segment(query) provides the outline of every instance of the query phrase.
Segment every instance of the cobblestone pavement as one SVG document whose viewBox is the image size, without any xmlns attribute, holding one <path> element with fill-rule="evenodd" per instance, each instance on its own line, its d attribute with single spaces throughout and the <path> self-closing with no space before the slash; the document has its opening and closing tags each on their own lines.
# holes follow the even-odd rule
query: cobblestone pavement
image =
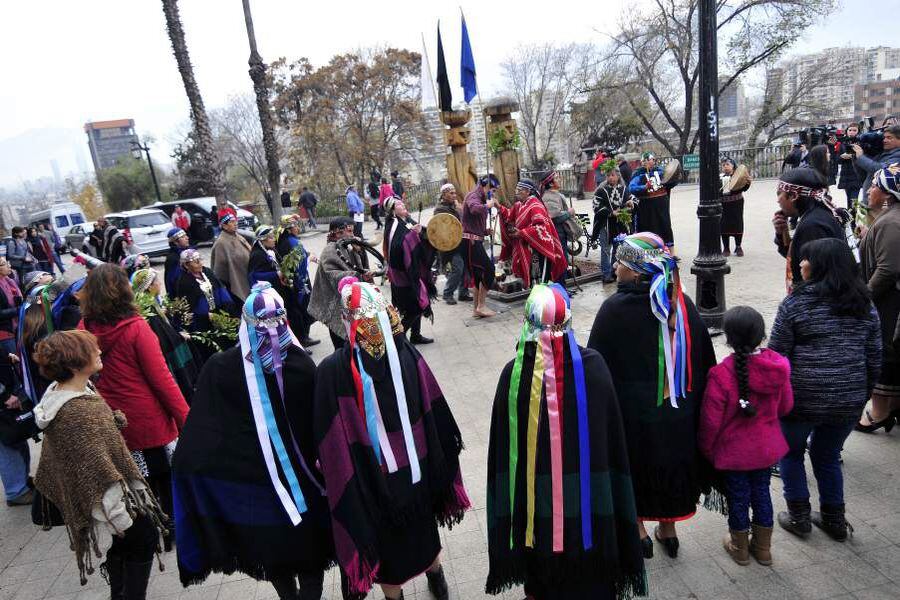
<svg viewBox="0 0 900 600">
<path fill-rule="evenodd" d="M 773 544 L 775 566 L 735 566 L 720 548 L 727 526 L 722 516 L 703 511 L 679 527 L 681 551 L 677 560 L 668 559 L 657 547 L 656 557 L 647 562 L 652 597 L 659 599 L 691 598 L 695 599 L 854 598 L 869 600 L 900 597 L 900 483 L 895 476 L 900 459 L 900 434 L 851 435 L 845 447 L 844 460 L 848 516 L 856 531 L 845 544 L 833 542 L 816 530 L 806 542 L 792 538 L 776 527 Z M 462 458 L 465 481 L 474 505 L 461 525 L 443 533 L 443 559 L 453 599 L 484 599 L 483 586 L 487 570 L 485 487 L 490 408 L 500 369 L 513 358 L 515 338 L 520 324 L 522 304 L 500 308 L 500 314 L 488 320 L 472 320 L 466 303 L 450 306 L 436 302 L 434 325 L 424 324 L 424 333 L 437 339 L 435 344 L 422 348 L 460 424 L 467 447 Z M 27 509 L 0 507 L 0 600 L 109 598 L 108 588 L 96 573 L 84 588 L 79 583 L 65 532 L 59 528 L 45 533 L 31 525 Z M 750 304 L 765 314 L 769 327 L 783 293 L 784 261 L 774 250 L 769 219 L 775 208 L 773 181 L 760 181 L 746 195 L 746 257 L 729 259 L 733 271 L 727 278 L 728 304 Z M 182 598 L 233 600 L 276 597 L 272 586 L 237 575 L 210 577 L 203 586 L 183 589 L 178 581 L 175 554 L 165 556 L 166 572 L 154 572 L 148 596 L 153 600 Z M 671 206 L 678 249 L 682 257 L 685 290 L 693 297 L 695 284 L 688 268 L 697 248 L 697 187 L 676 187 Z M 579 342 L 585 343 L 596 309 L 615 288 L 592 283 L 574 298 L 574 321 Z M 324 341 L 313 348 L 316 362 L 332 351 L 325 328 L 317 323 L 312 334 Z M 430 599 L 423 576 L 405 586 L 406 599 Z M 326 575 L 326 598 L 341 598 L 334 571 Z M 312 234 L 304 240 L 314 253 L 324 245 L 323 234 Z M 772 491 L 776 510 L 784 509 L 779 479 L 773 480 Z M 502 597 L 520 599 L 523 595 L 517 588 Z M 588 200 L 578 202 L 579 211 L 589 211 Z M 717 338 L 720 357 L 728 352 Z M 369 597 L 382 598 L 377 590 Z"/>
</svg>

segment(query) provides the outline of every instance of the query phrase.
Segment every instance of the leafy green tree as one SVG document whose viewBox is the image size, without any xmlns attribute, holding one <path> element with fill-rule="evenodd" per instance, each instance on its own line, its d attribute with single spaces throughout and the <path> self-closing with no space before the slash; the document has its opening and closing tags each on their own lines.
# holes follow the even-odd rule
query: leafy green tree
<svg viewBox="0 0 900 600">
<path fill-rule="evenodd" d="M 102 170 L 98 177 L 98 184 L 107 204 L 112 211 L 120 211 L 133 209 L 152 203 L 156 201 L 155 190 L 147 163 L 130 155 L 123 155 L 115 166 Z"/>
</svg>

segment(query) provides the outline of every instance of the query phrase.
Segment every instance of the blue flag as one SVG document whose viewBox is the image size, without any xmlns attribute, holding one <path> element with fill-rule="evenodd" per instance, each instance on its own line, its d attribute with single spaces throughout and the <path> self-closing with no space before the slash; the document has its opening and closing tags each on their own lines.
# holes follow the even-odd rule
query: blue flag
<svg viewBox="0 0 900 600">
<path fill-rule="evenodd" d="M 462 19 L 461 65 L 461 80 L 460 84 L 464 91 L 464 98 L 467 104 L 477 95 L 476 72 L 474 59 L 468 33 L 465 19 L 463 14 Z"/>
</svg>

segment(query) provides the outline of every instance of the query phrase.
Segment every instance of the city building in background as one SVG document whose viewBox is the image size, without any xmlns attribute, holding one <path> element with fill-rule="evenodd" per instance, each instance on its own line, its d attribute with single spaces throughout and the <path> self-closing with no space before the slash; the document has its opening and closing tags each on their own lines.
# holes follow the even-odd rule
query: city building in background
<svg viewBox="0 0 900 600">
<path fill-rule="evenodd" d="M 99 175 L 101 170 L 114 166 L 122 156 L 132 154 L 132 143 L 138 143 L 139 139 L 135 132 L 135 124 L 133 119 L 118 119 L 120 120 L 101 121 L 85 123 L 84 128 L 88 138 L 88 144 L 95 172 Z"/>
<path fill-rule="evenodd" d="M 859 120 L 869 117 L 873 117 L 876 126 L 880 126 L 886 117 L 893 114 L 900 114 L 900 79 L 884 81 L 875 81 L 864 84 L 858 84 L 855 88 L 855 110 L 854 119 Z"/>
</svg>

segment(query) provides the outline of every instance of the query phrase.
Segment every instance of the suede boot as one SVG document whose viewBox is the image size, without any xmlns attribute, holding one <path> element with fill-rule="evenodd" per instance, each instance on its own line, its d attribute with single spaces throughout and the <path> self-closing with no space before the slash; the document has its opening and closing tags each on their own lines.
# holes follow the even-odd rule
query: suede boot
<svg viewBox="0 0 900 600">
<path fill-rule="evenodd" d="M 426 572 L 426 576 L 428 583 L 428 587 L 433 596 L 439 600 L 447 600 L 449 597 L 449 592 L 442 565 L 437 567 L 438 568 L 432 572 Z"/>
<path fill-rule="evenodd" d="M 724 539 L 723 544 L 724 549 L 735 562 L 744 567 L 750 563 L 749 552 L 749 531 L 741 531 L 729 530 L 729 535 Z"/>
<path fill-rule="evenodd" d="M 852 533 L 853 529 L 845 519 L 845 504 L 839 504 L 831 505 L 823 504 L 820 506 L 821 512 L 812 512 L 811 519 L 814 524 L 834 540 L 842 542 L 846 540 L 848 536 L 848 532 Z"/>
<path fill-rule="evenodd" d="M 811 507 L 809 499 L 800 501 L 787 501 L 788 511 L 779 513 L 777 519 L 780 526 L 787 531 L 802 538 L 808 537 L 812 527 L 810 519 Z"/>
<path fill-rule="evenodd" d="M 146 600 L 146 593 L 152 568 L 153 560 L 145 562 L 124 562 L 125 583 L 124 588 L 124 600 Z"/>
<path fill-rule="evenodd" d="M 766 566 L 772 565 L 771 543 L 773 528 L 760 526 L 752 523 L 751 528 L 752 533 L 750 541 L 749 551 L 759 564 Z"/>
</svg>

